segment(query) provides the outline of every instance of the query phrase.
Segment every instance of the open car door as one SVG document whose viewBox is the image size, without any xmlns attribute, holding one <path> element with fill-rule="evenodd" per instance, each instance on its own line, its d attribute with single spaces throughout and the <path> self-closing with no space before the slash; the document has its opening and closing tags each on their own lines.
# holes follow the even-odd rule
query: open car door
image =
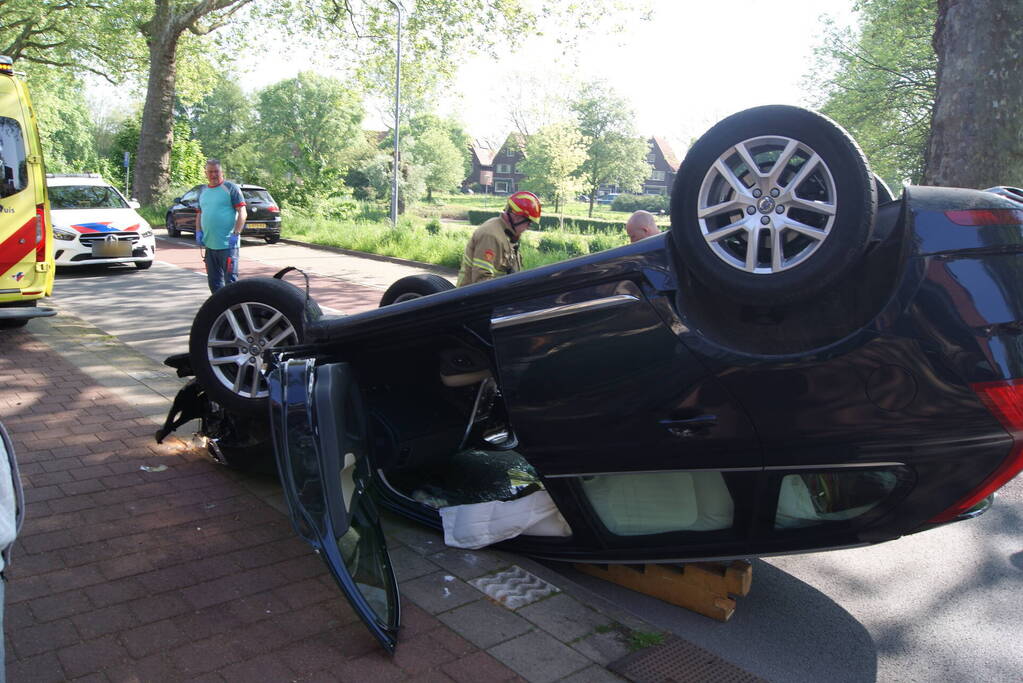
<svg viewBox="0 0 1023 683">
<path fill-rule="evenodd" d="M 362 619 L 389 652 L 394 652 L 400 619 L 397 586 L 376 509 L 366 489 L 369 475 L 367 428 L 361 398 L 348 363 L 335 363 L 316 366 L 314 361 L 290 359 L 277 364 L 269 375 L 271 419 L 276 457 L 280 478 L 296 532 L 321 555 L 338 585 Z"/>
</svg>

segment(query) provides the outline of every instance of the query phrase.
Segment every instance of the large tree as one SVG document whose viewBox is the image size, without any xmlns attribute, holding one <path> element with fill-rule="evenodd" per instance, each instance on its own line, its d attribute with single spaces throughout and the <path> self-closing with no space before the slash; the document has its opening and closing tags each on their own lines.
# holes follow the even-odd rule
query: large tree
<svg viewBox="0 0 1023 683">
<path fill-rule="evenodd" d="M 981 188 L 999 185 L 1023 186 L 1023 79 L 1020 75 L 1020 65 L 1023 61 L 1023 23 L 1019 14 L 1023 4 L 1017 0 L 938 0 L 938 12 L 933 44 L 938 57 L 938 85 L 924 176 L 925 184 Z"/>
<path fill-rule="evenodd" d="M 135 194 L 145 204 L 151 204 L 161 196 L 167 187 L 170 168 L 170 152 L 173 139 L 174 114 L 179 44 L 185 31 L 198 35 L 206 35 L 225 25 L 237 11 L 253 0 L 196 0 L 190 3 L 177 0 L 153 0 L 149 3 L 141 3 L 137 0 L 123 0 L 124 10 L 134 9 L 136 24 L 148 47 L 148 76 L 137 157 L 138 162 L 134 183 Z"/>
<path fill-rule="evenodd" d="M 22 60 L 48 66 L 67 68 L 77 71 L 86 70 L 105 76 L 111 80 L 110 73 L 118 66 L 122 66 L 131 47 L 124 38 L 126 31 L 113 20 L 107 3 L 96 0 L 0 0 L 0 53 L 17 61 Z M 103 35 L 107 40 L 95 40 L 96 35 Z"/>
<path fill-rule="evenodd" d="M 309 72 L 302 72 L 296 77 L 271 85 L 259 93 L 257 106 L 263 138 L 264 158 L 280 180 L 286 196 L 293 202 L 306 203 L 309 198 L 328 196 L 341 186 L 352 161 L 352 151 L 364 141 L 361 126 L 363 111 L 360 97 L 339 81 Z"/>
<path fill-rule="evenodd" d="M 804 84 L 819 109 L 849 130 L 864 150 L 873 170 L 894 186 L 921 180 L 936 86 L 936 59 L 931 43 L 935 20 L 935 0 L 860 0 L 853 5 L 859 19 L 855 28 L 841 28 L 826 20 L 815 63 L 804 79 Z"/>
<path fill-rule="evenodd" d="M 465 162 L 468 155 L 468 147 L 459 148 L 455 145 L 446 131 L 438 127 L 431 127 L 415 138 L 411 151 L 412 163 L 423 167 L 423 176 L 427 191 L 427 200 L 433 201 L 433 191 L 454 191 L 466 177 Z"/>
<path fill-rule="evenodd" d="M 585 86 L 571 106 L 579 119 L 579 129 L 586 147 L 586 158 L 579 170 L 579 175 L 589 194 L 589 215 L 592 216 L 595 197 L 601 185 L 613 183 L 625 189 L 634 189 L 649 172 L 649 166 L 645 160 L 648 149 L 647 142 L 636 134 L 633 113 L 624 99 L 603 83 L 592 83 Z"/>
<path fill-rule="evenodd" d="M 554 211 L 559 214 L 563 226 L 563 216 L 559 211 L 564 202 L 580 190 L 582 183 L 576 172 L 587 159 L 586 148 L 582 136 L 574 123 L 562 122 L 547 125 L 528 138 L 525 151 L 525 159 L 522 163 L 522 172 L 527 176 L 524 187 L 554 201 Z"/>
</svg>

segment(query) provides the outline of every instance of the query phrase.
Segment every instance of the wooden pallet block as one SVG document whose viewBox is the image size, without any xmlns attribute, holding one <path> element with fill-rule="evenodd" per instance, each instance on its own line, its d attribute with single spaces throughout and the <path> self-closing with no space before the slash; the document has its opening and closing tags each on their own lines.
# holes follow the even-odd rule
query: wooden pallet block
<svg viewBox="0 0 1023 683">
<path fill-rule="evenodd" d="M 752 577 L 752 564 L 747 561 L 736 560 L 731 562 L 709 563 L 693 563 L 674 565 L 651 564 L 641 565 L 610 565 L 576 564 L 578 570 L 633 590 L 721 621 L 727 621 L 735 611 L 736 601 L 732 596 L 745 596 L 750 592 Z"/>
</svg>

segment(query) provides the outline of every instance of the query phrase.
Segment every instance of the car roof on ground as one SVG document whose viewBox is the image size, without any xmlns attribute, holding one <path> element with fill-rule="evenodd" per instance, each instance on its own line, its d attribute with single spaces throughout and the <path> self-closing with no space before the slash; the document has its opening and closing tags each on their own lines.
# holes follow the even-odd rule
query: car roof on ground
<svg viewBox="0 0 1023 683">
<path fill-rule="evenodd" d="M 89 186 L 110 186 L 112 185 L 97 174 L 48 174 L 46 178 L 46 184 L 51 187 L 62 186 L 84 185 Z"/>
</svg>

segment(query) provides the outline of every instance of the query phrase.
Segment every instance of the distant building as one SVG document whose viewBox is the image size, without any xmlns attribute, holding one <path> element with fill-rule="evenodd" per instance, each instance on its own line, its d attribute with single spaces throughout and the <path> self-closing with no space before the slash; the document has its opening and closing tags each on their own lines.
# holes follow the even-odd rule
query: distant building
<svg viewBox="0 0 1023 683">
<path fill-rule="evenodd" d="M 485 139 L 475 138 L 470 145 L 471 159 L 471 174 L 463 183 L 463 188 L 473 188 L 477 186 L 484 191 L 491 192 L 493 188 L 494 157 L 497 151 L 492 142 Z"/>
<path fill-rule="evenodd" d="M 500 195 L 510 194 L 518 190 L 520 184 L 525 177 L 521 172 L 520 165 L 523 159 L 526 138 L 518 132 L 508 135 L 501 147 L 496 147 L 492 142 L 481 139 L 474 140 L 471 146 L 472 168 L 471 176 L 462 184 L 467 187 L 479 185 L 482 190 Z"/>
<path fill-rule="evenodd" d="M 520 133 L 515 132 L 508 135 L 500 147 L 485 139 L 474 139 L 470 147 L 472 166 L 471 176 L 463 182 L 463 187 L 472 188 L 479 186 L 480 190 L 499 195 L 506 195 L 517 191 L 526 177 L 521 170 L 527 138 Z M 647 194 L 669 195 L 678 170 L 679 163 L 670 145 L 662 137 L 654 136 L 648 140 L 649 148 L 646 160 L 650 166 L 650 175 L 643 181 L 642 192 Z M 619 193 L 619 187 L 614 184 L 600 186 L 597 194 Z"/>
<path fill-rule="evenodd" d="M 646 159 L 651 168 L 650 176 L 643 181 L 643 193 L 665 195 L 670 194 L 680 164 L 669 144 L 662 137 L 654 136 L 648 140 L 649 150 Z"/>
</svg>

